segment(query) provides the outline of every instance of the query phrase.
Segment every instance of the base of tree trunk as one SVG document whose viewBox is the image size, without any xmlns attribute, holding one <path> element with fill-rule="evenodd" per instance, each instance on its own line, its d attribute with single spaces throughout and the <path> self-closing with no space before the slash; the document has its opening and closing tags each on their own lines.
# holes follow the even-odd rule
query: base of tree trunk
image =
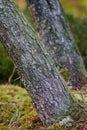
<svg viewBox="0 0 87 130">
<path fill-rule="evenodd" d="M 60 126 L 65 128 L 69 128 L 75 125 L 75 122 L 81 121 L 80 120 L 83 116 L 84 114 L 84 118 L 86 116 L 87 118 L 87 113 L 85 112 L 84 107 L 83 107 L 80 105 L 76 103 L 77 104 L 73 103 L 75 104 L 71 106 L 69 110 L 65 113 L 62 113 L 60 118 L 55 121 L 54 121 L 52 125 L 56 125 L 55 124 L 57 125 L 58 123 L 58 128 Z"/>
</svg>

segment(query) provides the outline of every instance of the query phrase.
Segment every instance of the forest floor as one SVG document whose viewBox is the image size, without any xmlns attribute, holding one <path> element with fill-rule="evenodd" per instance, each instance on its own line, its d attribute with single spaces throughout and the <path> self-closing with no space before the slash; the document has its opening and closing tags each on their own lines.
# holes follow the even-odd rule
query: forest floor
<svg viewBox="0 0 87 130">
<path fill-rule="evenodd" d="M 0 85 L 0 130 L 68 130 L 68 128 L 64 128 L 59 125 L 58 122 L 56 122 L 52 125 L 48 127 L 43 127 L 42 123 L 39 118 L 35 110 L 32 105 L 32 102 L 25 89 L 22 88 L 18 86 L 12 85 Z M 80 103 L 84 106 L 87 112 L 87 87 L 82 90 L 83 91 L 78 91 L 72 90 L 73 95 L 76 100 L 78 99 Z M 87 116 L 86 114 L 82 116 L 81 117 L 81 118 L 75 122 L 69 130 L 87 130 Z"/>
</svg>

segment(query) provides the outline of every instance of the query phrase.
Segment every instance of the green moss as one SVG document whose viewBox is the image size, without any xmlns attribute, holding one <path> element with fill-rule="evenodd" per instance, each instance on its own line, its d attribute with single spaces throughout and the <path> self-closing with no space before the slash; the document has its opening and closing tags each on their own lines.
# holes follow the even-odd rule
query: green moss
<svg viewBox="0 0 87 130">
<path fill-rule="evenodd" d="M 2 124 L 0 124 L 0 130 L 10 130 L 10 129 Z"/>
<path fill-rule="evenodd" d="M 58 124 L 58 120 L 51 125 L 47 127 L 43 127 L 42 123 L 39 118 L 35 110 L 32 105 L 32 102 L 25 89 L 22 88 L 18 86 L 10 85 L 1 85 L 0 88 L 0 130 L 18 130 L 16 129 L 25 130 L 35 130 L 33 129 L 40 130 L 67 130 L 63 127 L 62 127 Z M 76 93 L 80 94 L 82 92 L 78 92 L 73 90 L 73 95 L 78 94 Z M 84 97 L 87 97 L 87 95 L 85 91 L 83 91 L 82 94 L 84 94 Z M 71 112 L 71 109 L 68 113 L 69 116 L 72 112 L 73 110 L 73 108 Z M 87 103 L 85 100 L 84 104 L 86 105 Z M 74 97 L 75 99 L 76 101 L 76 97 Z M 64 116 L 64 111 L 63 114 Z"/>
<path fill-rule="evenodd" d="M 0 112 L 1 114 L 0 119 L 0 123 L 4 123 L 5 127 L 9 129 L 10 128 L 12 130 L 18 129 L 15 127 L 21 127 L 21 130 L 25 129 L 24 128 L 28 129 L 29 127 L 29 129 L 34 126 L 32 122 L 34 117 L 36 117 L 36 115 L 37 115 L 35 110 L 32 106 L 32 104 L 31 100 L 28 95 L 25 89 L 22 88 L 17 86 L 11 85 L 1 85 L 0 88 Z M 0 130 L 3 128 L 0 126 L 1 127 Z"/>
</svg>

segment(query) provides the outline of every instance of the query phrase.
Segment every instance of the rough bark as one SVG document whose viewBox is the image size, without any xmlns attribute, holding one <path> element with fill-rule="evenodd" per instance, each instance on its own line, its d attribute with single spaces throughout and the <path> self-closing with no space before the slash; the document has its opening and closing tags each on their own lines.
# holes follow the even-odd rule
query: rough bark
<svg viewBox="0 0 87 130">
<path fill-rule="evenodd" d="M 31 97 L 31 98 L 36 109 L 40 117 L 40 118 L 45 125 L 52 123 L 55 119 L 60 117 L 61 116 L 61 112 L 65 112 L 69 110 L 70 104 L 73 104 L 73 100 L 71 95 L 69 91 L 67 89 L 66 84 L 60 75 L 57 73 L 56 68 L 50 61 L 49 58 L 51 59 L 47 53 L 44 54 L 42 49 L 43 47 L 41 49 L 41 43 L 37 40 L 35 32 L 33 31 L 31 26 L 26 20 L 23 15 L 17 8 L 15 4 L 12 0 L 0 0 L 0 39 L 7 51 L 9 55 L 12 59 L 18 72 L 25 87 L 25 88 Z"/>
<path fill-rule="evenodd" d="M 87 75 L 83 61 L 83 60 L 80 53 L 75 41 L 73 37 L 68 24 L 61 6 L 59 0 L 27 0 L 29 10 L 34 20 L 34 22 L 37 28 L 41 39 L 46 47 L 47 50 L 51 56 L 54 61 L 56 66 L 59 67 L 59 64 L 61 68 L 66 67 L 67 69 L 70 73 L 72 84 L 75 88 L 79 88 L 80 89 L 85 82 L 86 80 Z"/>
</svg>

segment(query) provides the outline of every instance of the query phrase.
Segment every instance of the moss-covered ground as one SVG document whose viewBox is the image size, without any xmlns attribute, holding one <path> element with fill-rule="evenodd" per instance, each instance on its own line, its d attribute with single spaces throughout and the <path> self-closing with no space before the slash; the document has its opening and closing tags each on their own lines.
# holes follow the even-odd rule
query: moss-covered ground
<svg viewBox="0 0 87 130">
<path fill-rule="evenodd" d="M 66 130 L 66 128 L 60 127 L 58 124 L 58 122 L 56 122 L 52 125 L 48 127 L 43 127 L 42 123 L 39 118 L 35 110 L 32 105 L 32 102 L 25 89 L 22 88 L 18 86 L 12 85 L 0 85 L 0 130 Z M 79 101 L 83 106 L 85 103 L 85 109 L 87 105 L 87 90 L 86 88 L 81 91 L 78 91 L 72 90 L 74 96 L 77 101 L 77 97 Z M 79 128 L 80 125 L 81 129 L 79 129 L 80 130 L 87 130 L 87 117 L 86 115 L 82 117 L 81 118 L 80 120 L 76 122 L 75 123 L 72 128 L 69 129 L 71 130 L 78 130 L 78 128 Z M 77 122 L 78 122 L 79 126 L 78 125 L 77 127 Z M 83 128 L 85 129 L 82 129 Z"/>
</svg>

